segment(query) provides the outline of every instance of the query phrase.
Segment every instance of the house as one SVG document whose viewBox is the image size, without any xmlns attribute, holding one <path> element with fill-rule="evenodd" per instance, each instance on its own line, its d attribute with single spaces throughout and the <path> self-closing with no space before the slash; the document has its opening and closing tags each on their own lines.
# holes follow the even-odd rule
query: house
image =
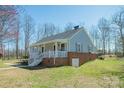
<svg viewBox="0 0 124 93">
<path fill-rule="evenodd" d="M 46 37 L 38 41 L 30 46 L 30 56 L 29 63 L 28 61 L 29 66 L 35 66 L 42 62 L 43 65 L 50 66 L 68 65 L 79 66 L 85 62 L 89 60 L 92 60 L 96 58 L 96 49 L 91 39 L 86 31 L 83 27 L 79 28 L 77 25 L 73 30 L 64 32 L 54 35 Z"/>
</svg>

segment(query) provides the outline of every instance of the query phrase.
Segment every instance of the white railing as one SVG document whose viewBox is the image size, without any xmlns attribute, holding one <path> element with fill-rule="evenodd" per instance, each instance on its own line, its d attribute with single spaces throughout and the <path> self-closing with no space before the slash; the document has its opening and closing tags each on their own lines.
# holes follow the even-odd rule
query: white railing
<svg viewBox="0 0 124 93">
<path fill-rule="evenodd" d="M 67 51 L 47 51 L 43 53 L 39 52 L 30 52 L 30 59 L 31 59 L 39 55 L 41 55 L 43 59 L 44 58 L 48 58 L 61 57 L 67 57 Z"/>
<path fill-rule="evenodd" d="M 62 57 L 60 58 L 64 57 L 67 57 L 67 51 L 50 51 L 42 53 L 39 51 L 35 52 L 30 52 L 30 57 L 28 63 L 29 66 L 35 66 L 39 64 L 42 60 L 44 58 L 49 58 Z"/>
<path fill-rule="evenodd" d="M 31 55 L 30 58 L 28 62 L 28 66 L 36 66 L 41 62 L 42 62 L 43 57 L 42 53 L 38 52 L 40 53 L 34 53 L 31 58 Z M 33 55 L 34 55 L 34 56 L 33 57 Z"/>
<path fill-rule="evenodd" d="M 46 51 L 48 52 L 44 52 L 43 55 L 44 58 L 48 58 L 59 57 L 67 57 L 67 51 Z"/>
</svg>

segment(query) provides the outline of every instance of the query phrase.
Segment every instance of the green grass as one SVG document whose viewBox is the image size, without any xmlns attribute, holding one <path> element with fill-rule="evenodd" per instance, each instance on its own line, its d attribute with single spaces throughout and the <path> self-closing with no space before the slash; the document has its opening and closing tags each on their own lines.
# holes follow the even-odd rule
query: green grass
<svg viewBox="0 0 124 93">
<path fill-rule="evenodd" d="M 7 70 L 0 72 L 0 87 L 124 87 L 124 61 L 122 58 L 121 60 L 116 58 L 107 58 L 104 60 L 97 60 L 88 62 L 77 68 L 71 66 L 67 66 L 59 67 L 49 68 L 34 70 L 25 69 L 21 68 L 15 69 Z"/>
<path fill-rule="evenodd" d="M 87 75 L 96 76 L 100 76 L 105 74 L 109 74 L 109 75 L 114 73 L 115 72 L 119 72 L 123 70 L 124 62 L 124 60 L 119 61 L 118 59 L 114 58 L 108 58 L 104 60 L 97 60 L 89 62 L 81 66 L 79 69 L 81 72 L 82 73 L 83 73 Z"/>
<path fill-rule="evenodd" d="M 0 68 L 4 68 L 9 66 L 7 65 L 6 65 L 4 61 L 0 60 Z"/>
<path fill-rule="evenodd" d="M 9 59 L 3 59 L 5 60 L 0 59 L 0 68 L 2 68 L 11 67 L 5 63 L 18 64 L 16 62 L 20 61 L 19 60 L 14 58 L 15 59 L 11 59 L 7 60 Z"/>
</svg>

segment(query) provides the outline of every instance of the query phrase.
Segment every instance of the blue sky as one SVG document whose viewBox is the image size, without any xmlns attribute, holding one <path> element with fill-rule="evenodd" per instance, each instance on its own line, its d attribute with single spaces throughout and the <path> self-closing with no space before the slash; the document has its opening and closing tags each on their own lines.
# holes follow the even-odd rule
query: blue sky
<svg viewBox="0 0 124 93">
<path fill-rule="evenodd" d="M 88 30 L 92 25 L 97 25 L 98 21 L 101 17 L 106 17 L 104 18 L 110 19 L 111 15 L 120 9 L 120 7 L 124 7 L 122 6 L 99 6 L 101 5 L 93 6 L 80 5 L 76 6 L 77 5 L 63 6 L 57 5 L 51 6 L 53 5 L 49 6 L 45 5 L 37 6 L 39 5 L 36 5 L 32 6 L 23 6 L 26 11 L 27 13 L 28 11 L 28 14 L 32 16 L 37 24 L 39 23 L 43 24 L 44 23 L 54 23 L 54 24 L 63 28 L 67 23 L 71 22 L 76 24 L 77 25 L 81 23 L 85 23 L 84 24 Z"/>
<path fill-rule="evenodd" d="M 93 25 L 97 25 L 98 21 L 101 17 L 106 17 L 104 18 L 110 19 L 112 15 L 120 9 L 120 7 L 124 7 L 122 6 L 97 6 L 99 5 L 95 6 L 83 6 L 85 5 L 77 6 L 72 5 L 66 6 L 62 6 L 56 5 L 52 6 L 51 4 L 51 6 L 43 5 L 40 6 L 36 5 L 29 5 L 27 6 L 23 6 L 23 7 L 26 11 L 28 14 L 32 16 L 36 24 L 52 23 L 56 24 L 54 25 L 61 27 L 59 28 L 64 28 L 67 23 L 71 22 L 77 25 L 81 23 L 84 23 L 85 28 L 90 32 L 92 24 Z M 23 47 L 24 46 L 24 42 L 22 40 L 24 39 L 21 39 L 20 43 L 20 47 Z"/>
</svg>

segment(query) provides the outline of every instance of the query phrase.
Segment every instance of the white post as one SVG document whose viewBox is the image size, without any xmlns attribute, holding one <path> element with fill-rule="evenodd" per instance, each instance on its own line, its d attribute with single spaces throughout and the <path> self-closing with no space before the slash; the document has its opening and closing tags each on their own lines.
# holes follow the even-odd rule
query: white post
<svg viewBox="0 0 124 93">
<path fill-rule="evenodd" d="M 70 49 L 70 41 L 68 41 L 67 44 L 67 50 L 69 53 Z"/>
<path fill-rule="evenodd" d="M 44 53 L 45 51 L 45 43 L 44 45 Z"/>
<path fill-rule="evenodd" d="M 50 59 L 50 49 L 48 53 L 49 57 Z"/>
<path fill-rule="evenodd" d="M 38 46 L 36 46 L 36 54 L 38 50 Z"/>
<path fill-rule="evenodd" d="M 58 57 L 58 55 L 57 48 L 58 50 L 57 42 L 55 42 L 55 57 Z"/>
<path fill-rule="evenodd" d="M 37 52 L 39 52 L 39 46 L 37 46 Z"/>
</svg>

